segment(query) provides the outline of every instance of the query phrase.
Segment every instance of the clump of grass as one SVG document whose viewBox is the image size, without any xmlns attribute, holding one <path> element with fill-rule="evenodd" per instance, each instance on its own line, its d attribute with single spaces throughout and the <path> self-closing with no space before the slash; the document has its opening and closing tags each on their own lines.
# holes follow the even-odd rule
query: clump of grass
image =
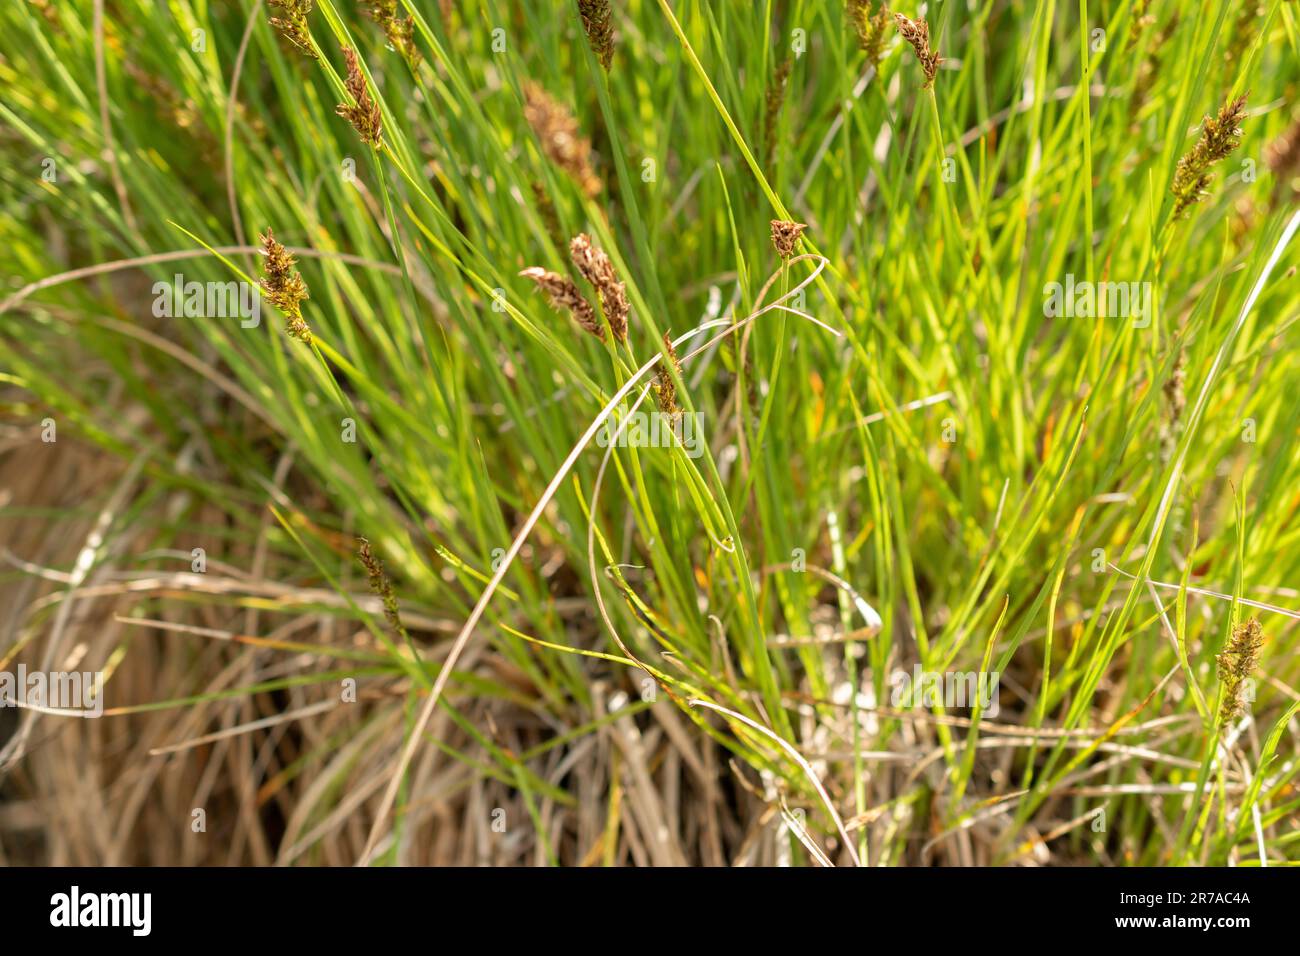
<svg viewBox="0 0 1300 956">
<path fill-rule="evenodd" d="M 585 330 L 603 341 L 605 337 L 605 330 L 595 313 L 594 309 L 585 298 L 573 280 L 554 272 L 538 267 L 531 267 L 519 272 L 520 275 L 529 279 L 546 295 L 551 305 L 558 310 L 568 311 L 579 325 Z"/>
<path fill-rule="evenodd" d="M 591 142 L 580 133 L 578 122 L 569 111 L 537 84 L 531 82 L 525 86 L 525 117 L 540 142 L 543 152 L 551 162 L 568 175 L 585 195 L 592 198 L 600 194 L 603 184 L 591 165 Z"/>
<path fill-rule="evenodd" d="M 1197 233 L 1166 247 L 1146 191 L 1164 200 L 1197 112 L 1218 110 L 1217 63 L 1242 0 L 1227 8 L 1221 30 L 1168 27 L 1175 2 L 1087 4 L 1096 23 L 1157 14 L 1129 56 L 1107 57 L 1104 98 L 1082 113 L 1075 6 L 929 4 L 964 55 L 941 65 L 952 91 L 909 118 L 892 82 L 854 85 L 845 65 L 870 73 L 843 0 L 770 4 L 820 32 L 790 73 L 772 164 L 764 167 L 764 87 L 778 65 L 771 24 L 740 3 L 618 3 L 616 56 L 648 68 L 594 79 L 552 45 L 574 19 L 548 26 L 529 5 L 509 4 L 509 55 L 494 52 L 467 3 L 435 30 L 455 54 L 411 71 L 392 50 L 365 91 L 383 112 L 382 143 L 361 189 L 340 188 L 338 145 L 359 145 L 332 114 L 345 93 L 343 58 L 320 41 L 315 65 L 257 22 L 240 82 L 230 70 L 254 5 L 115 0 L 104 6 L 108 125 L 56 102 L 100 103 L 93 30 L 54 33 L 34 6 L 0 2 L 0 195 L 0 257 L 27 288 L 0 293 L 0 428 L 13 445 L 51 412 L 61 442 L 0 452 L 6 548 L 34 565 L 74 569 L 103 502 L 121 501 L 91 573 L 132 588 L 83 589 L 64 633 L 49 608 L 69 585 L 55 575 L 0 573 L 0 604 L 27 611 L 13 629 L 54 660 L 84 643 L 88 668 L 117 660 L 105 704 L 137 705 L 133 736 L 183 748 L 215 726 L 228 737 L 169 756 L 177 785 L 146 793 L 128 863 L 459 864 L 751 865 L 853 862 L 799 763 L 811 762 L 868 865 L 1287 863 L 1300 859 L 1290 799 L 1300 767 L 1269 752 L 1296 732 L 1285 689 L 1300 684 L 1298 601 L 1279 589 L 1300 574 L 1291 501 L 1300 482 L 1300 431 L 1285 427 L 1300 380 L 1287 335 L 1300 304 L 1299 235 L 1283 249 L 1300 141 L 1278 109 L 1266 174 L 1196 208 Z M 311 346 L 301 362 L 266 294 L 269 331 L 226 321 L 119 323 L 112 316 L 148 314 L 146 281 L 83 281 L 85 268 L 168 280 L 173 267 L 130 258 L 183 245 L 162 212 L 196 238 L 185 272 L 227 281 L 236 263 L 198 250 L 243 247 L 245 222 L 318 238 L 309 271 L 276 244 L 250 268 Z M 84 791 L 49 771 L 82 768 L 90 789 L 43 825 L 45 849 L 0 813 L 0 845 L 80 862 L 103 862 L 97 840 L 64 832 L 84 806 L 118 807 L 155 757 L 116 751 L 117 717 L 62 731 L 43 720 L 9 789 L 35 807 Z M 1157 281 L 1166 310 L 1152 324 L 1047 317 L 1035 293 L 1092 251 L 1098 278 Z M 648 389 L 643 409 L 700 411 L 712 426 L 696 458 L 578 445 L 598 416 L 618 417 Z M 959 674 L 999 662 L 1015 685 L 997 714 L 888 702 L 893 667 Z M 579 229 L 605 248 L 626 302 L 645 303 L 649 372 L 634 382 L 594 288 L 567 257 Z M 1223 663 L 1236 691 L 1197 685 L 1198 664 L 1226 650 L 1221 593 L 1271 593 L 1266 682 L 1247 641 Z M 566 103 L 577 161 L 609 180 L 596 203 L 521 114 L 529 81 Z M 1300 76 L 1282 15 L 1252 49 L 1251 102 L 1290 104 Z M 58 149 L 64 158 L 115 156 L 139 222 L 123 225 L 114 179 L 65 166 L 34 190 L 32 159 Z M 1248 712 L 1263 730 L 1208 747 L 1199 729 L 1248 695 L 1251 665 L 1261 693 Z M 237 841 L 162 840 L 217 771 L 208 820 Z M 312 11 L 311 30 L 383 40 L 363 1 Z M 190 600 L 140 589 L 199 544 L 222 566 L 182 578 Z M 513 550 L 486 616 L 447 649 L 498 547 Z M 661 330 L 715 332 L 745 330 L 704 349 L 686 385 Z M 1190 571 L 1177 642 L 1170 642 L 1145 582 L 1172 589 Z M 768 307 L 815 272 L 818 327 Z M 1071 823 L 1081 787 L 1110 802 L 1104 833 Z M 494 314 L 486 294 L 512 285 L 542 321 Z M 391 647 L 383 590 L 396 593 L 415 647 Z M 951 156 L 976 186 L 935 192 L 934 171 Z M 222 56 L 168 56 L 196 24 Z M 155 653 L 222 624 L 232 631 L 195 653 Z M 422 674 L 446 684 L 427 728 L 409 720 L 429 699 Z M 222 148 L 198 150 L 185 115 L 190 103 Z M 642 661 L 666 693 L 651 707 L 628 660 Z M 880 54 L 917 77 L 891 22 Z M 361 573 L 354 521 L 385 560 Z M 359 678 L 357 706 L 335 707 L 339 672 Z M 1129 90 L 1155 135 L 1133 137 L 1125 110 Z M 142 439 L 159 452 L 116 493 Z M 172 638 L 133 637 L 124 656 L 120 628 L 176 628 Z M 735 716 L 674 711 L 683 700 L 724 704 Z M 1286 201 L 1246 222 L 1235 203 L 1266 205 L 1275 187 Z M 483 826 L 487 806 L 507 812 L 510 840 Z M 392 813 L 365 795 L 396 779 Z M 359 605 L 374 613 L 375 646 L 352 617 Z M 793 548 L 834 579 L 795 572 Z M 1114 570 L 1076 573 L 1100 547 Z M 298 715 L 271 728 L 251 719 L 291 707 Z M 810 811 L 797 830 L 781 826 L 785 805 Z M 657 158 L 657 182 L 634 175 L 648 155 Z M 1159 461 L 1190 445 L 1176 476 Z M 1270 425 L 1243 442 L 1245 418 Z M 353 576 L 331 573 L 341 547 Z M 1247 143 L 1212 172 L 1221 181 Z M 27 485 L 68 495 L 32 500 Z"/>
<path fill-rule="evenodd" d="M 365 144 L 378 148 L 382 138 L 382 116 L 380 108 L 371 95 L 356 52 L 348 46 L 343 46 L 342 51 L 347 68 L 345 86 L 353 102 L 340 104 L 336 108 L 336 114 L 348 120 Z"/>
<path fill-rule="evenodd" d="M 261 287 L 265 295 L 287 319 L 287 330 L 291 336 L 307 344 L 312 343 L 312 334 L 301 314 L 300 303 L 310 295 L 303 279 L 295 269 L 296 259 L 273 235 L 272 230 L 268 228 L 260 238 L 265 258 L 263 266 L 264 276 L 261 282 Z"/>
<path fill-rule="evenodd" d="M 1245 112 L 1246 94 L 1225 103 L 1214 117 L 1206 116 L 1198 140 L 1191 150 L 1179 160 L 1171 189 L 1175 198 L 1174 219 L 1180 218 L 1194 204 L 1209 195 L 1208 187 L 1211 181 L 1210 172 L 1213 166 L 1228 156 L 1240 145 L 1241 127 Z"/>
<path fill-rule="evenodd" d="M 886 38 L 886 27 L 891 13 L 883 2 L 873 14 L 871 0 L 846 0 L 845 9 L 847 17 L 857 36 L 859 47 L 864 53 L 868 64 L 874 67 L 878 66 L 883 55 Z"/>
<path fill-rule="evenodd" d="M 405 59 L 409 66 L 413 69 L 420 63 L 421 55 L 414 41 L 414 16 L 401 17 L 398 8 L 398 0 L 370 0 L 368 13 L 383 30 L 391 46 Z"/>
<path fill-rule="evenodd" d="M 300 52 L 314 59 L 319 59 L 319 55 L 312 41 L 308 24 L 308 17 L 313 7 L 313 0 L 267 0 L 269 5 L 283 10 L 286 15 L 279 17 L 274 16 L 269 19 L 271 26 L 275 28 L 284 39 Z"/>
<path fill-rule="evenodd" d="M 579 234 L 570 242 L 570 255 L 575 266 L 583 277 L 596 291 L 604 314 L 616 341 L 623 343 L 627 339 L 628 319 L 630 308 L 624 285 L 618 278 L 612 262 L 604 251 L 595 246 L 587 234 Z"/>
<path fill-rule="evenodd" d="M 604 69 L 608 71 L 611 66 L 615 48 L 614 32 L 612 22 L 612 6 L 610 0 L 578 0 L 578 8 L 587 38 L 593 52 Z"/>
<path fill-rule="evenodd" d="M 1222 652 L 1216 656 L 1218 676 L 1222 686 L 1222 699 L 1219 715 L 1219 725 L 1224 728 L 1243 713 L 1246 705 L 1245 684 L 1257 668 L 1263 643 L 1262 628 L 1257 618 L 1251 618 L 1234 627 L 1231 635 Z"/>
<path fill-rule="evenodd" d="M 783 259 L 788 259 L 793 256 L 797 245 L 803 233 L 807 228 L 806 224 L 785 220 L 772 219 L 770 223 L 772 243 L 779 256 Z"/>
<path fill-rule="evenodd" d="M 939 65 L 942 61 L 942 57 L 930 48 L 930 36 L 928 22 L 923 18 L 919 17 L 913 20 L 900 13 L 895 13 L 894 18 L 901 36 L 912 47 L 923 70 L 926 80 L 922 88 L 930 89 L 936 77 Z"/>
</svg>

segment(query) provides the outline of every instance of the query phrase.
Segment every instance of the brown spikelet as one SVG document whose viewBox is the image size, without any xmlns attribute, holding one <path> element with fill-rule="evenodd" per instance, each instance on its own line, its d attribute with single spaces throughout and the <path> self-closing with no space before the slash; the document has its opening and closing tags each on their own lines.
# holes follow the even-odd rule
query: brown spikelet
<svg viewBox="0 0 1300 956">
<path fill-rule="evenodd" d="M 1174 219 L 1181 217 L 1189 207 L 1209 195 L 1208 188 L 1211 181 L 1210 170 L 1212 166 L 1225 158 L 1240 145 L 1241 123 L 1245 114 L 1246 95 L 1224 104 L 1214 117 L 1206 116 L 1199 137 L 1193 148 L 1179 160 L 1171 190 L 1175 198 Z"/>
<path fill-rule="evenodd" d="M 409 641 L 409 635 L 401 619 L 398 605 L 391 582 L 384 570 L 382 562 L 372 551 L 367 539 L 359 538 L 358 558 L 367 572 L 370 590 L 381 599 L 384 610 L 384 615 L 393 633 L 404 641 Z"/>
<path fill-rule="evenodd" d="M 1164 384 L 1163 390 L 1166 406 L 1166 419 L 1162 426 L 1161 438 L 1163 460 L 1168 461 L 1172 456 L 1182 429 L 1182 419 L 1186 405 L 1185 379 L 1185 352 L 1180 349 L 1169 377 Z"/>
<path fill-rule="evenodd" d="M 656 368 L 656 382 L 655 389 L 660 410 L 665 414 L 674 417 L 680 414 L 681 410 L 677 403 L 675 386 L 671 375 L 662 360 Z M 681 367 L 675 348 L 672 343 L 670 334 L 666 332 L 663 337 L 664 348 L 680 377 Z"/>
<path fill-rule="evenodd" d="M 866 55 L 867 62 L 872 66 L 878 66 L 882 57 L 886 36 L 885 28 L 891 14 L 883 2 L 873 15 L 871 0 L 846 0 L 845 9 L 847 18 L 857 34 L 859 47 Z"/>
<path fill-rule="evenodd" d="M 1127 45 L 1130 49 L 1136 46 L 1146 28 L 1155 22 L 1155 17 L 1148 12 L 1151 0 L 1134 0 L 1130 9 L 1130 21 Z"/>
<path fill-rule="evenodd" d="M 913 20 L 902 14 L 895 13 L 894 18 L 900 33 L 903 38 L 914 50 L 926 77 L 922 89 L 930 89 L 937 75 L 938 66 L 943 60 L 936 51 L 931 51 L 928 21 L 923 18 Z"/>
<path fill-rule="evenodd" d="M 300 302 L 309 297 L 308 290 L 301 276 L 294 268 L 296 261 L 293 255 L 274 238 L 270 228 L 260 238 L 265 258 L 263 266 L 264 277 L 260 283 L 265 296 L 286 316 L 288 333 L 293 337 L 307 344 L 312 342 L 312 334 L 301 314 Z"/>
<path fill-rule="evenodd" d="M 779 256 L 784 259 L 788 259 L 794 255 L 796 246 L 807 227 L 806 224 L 782 220 L 771 220 L 771 240 Z"/>
<path fill-rule="evenodd" d="M 319 59 L 319 55 L 312 42 L 308 25 L 307 18 L 313 7 L 313 0 L 267 0 L 268 5 L 284 10 L 284 16 L 274 16 L 269 19 L 270 24 L 279 32 L 281 36 L 302 53 L 315 59 Z"/>
<path fill-rule="evenodd" d="M 773 73 L 772 79 L 766 91 L 766 103 L 764 129 L 764 156 L 766 164 L 770 164 L 774 155 L 777 129 L 781 107 L 785 99 L 788 80 L 792 65 L 792 59 L 788 56 L 777 65 Z"/>
<path fill-rule="evenodd" d="M 533 281 L 539 290 L 546 294 L 551 305 L 558 310 L 567 310 L 584 330 L 604 341 L 605 331 L 594 310 L 571 279 L 540 267 L 529 267 L 518 274 Z"/>
<path fill-rule="evenodd" d="M 1293 124 L 1267 146 L 1264 153 L 1265 161 L 1276 179 L 1275 202 L 1289 194 L 1300 193 L 1300 119 L 1297 119 Z"/>
<path fill-rule="evenodd" d="M 591 142 L 581 135 L 577 121 L 564 106 L 554 99 L 538 85 L 530 83 L 525 86 L 525 118 L 535 133 L 547 158 L 570 177 L 587 196 L 593 198 L 599 194 L 603 187 L 591 164 Z"/>
<path fill-rule="evenodd" d="M 348 120 L 365 143 L 376 148 L 381 144 L 382 128 L 381 111 L 371 95 L 356 52 L 348 46 L 343 46 L 342 51 L 347 67 L 345 85 L 353 104 L 339 104 L 335 110 L 338 115 Z"/>
<path fill-rule="evenodd" d="M 421 55 L 414 41 L 414 16 L 400 17 L 398 0 L 369 0 L 368 11 L 370 16 L 383 30 L 390 44 L 406 61 L 413 70 L 421 60 Z"/>
<path fill-rule="evenodd" d="M 601 65 L 606 71 L 610 69 L 615 48 L 611 4 L 610 0 L 577 0 L 578 8 L 590 46 Z"/>
<path fill-rule="evenodd" d="M 628 318 L 630 308 L 623 283 L 618 280 L 613 264 L 605 252 L 592 244 L 589 236 L 581 233 L 570 242 L 571 259 L 579 272 L 596 290 L 604 313 L 616 341 L 623 343 L 627 340 Z"/>
<path fill-rule="evenodd" d="M 1251 618 L 1234 627 L 1231 635 L 1224 649 L 1216 658 L 1219 679 L 1223 688 L 1223 694 L 1219 717 L 1221 729 L 1242 714 L 1245 708 L 1245 683 L 1257 668 L 1263 643 L 1262 628 L 1257 618 Z"/>
</svg>

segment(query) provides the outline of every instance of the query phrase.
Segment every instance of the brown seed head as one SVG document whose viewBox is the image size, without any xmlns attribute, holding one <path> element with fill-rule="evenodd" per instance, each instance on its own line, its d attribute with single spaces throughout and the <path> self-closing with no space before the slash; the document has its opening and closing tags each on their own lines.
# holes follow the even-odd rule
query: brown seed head
<svg viewBox="0 0 1300 956">
<path fill-rule="evenodd" d="M 770 163 L 774 154 L 777 128 L 781 108 L 785 99 L 788 80 L 793 61 L 788 56 L 777 65 L 766 93 L 766 104 L 764 128 L 764 161 Z"/>
<path fill-rule="evenodd" d="M 589 236 L 581 233 L 570 242 L 571 259 L 581 275 L 596 289 L 603 311 L 616 341 L 622 343 L 626 341 L 630 308 L 623 283 L 618 280 L 613 264 L 605 252 L 592 244 Z"/>
<path fill-rule="evenodd" d="M 794 255 L 796 246 L 807 227 L 806 224 L 781 220 L 771 220 L 771 240 L 779 256 L 784 259 L 788 259 Z"/>
<path fill-rule="evenodd" d="M 1218 666 L 1218 676 L 1224 691 L 1220 714 L 1220 725 L 1224 726 L 1243 712 L 1245 708 L 1245 683 L 1252 675 L 1258 665 L 1263 641 L 1262 628 L 1257 618 L 1252 618 L 1235 626 L 1224 649 L 1216 658 Z"/>
<path fill-rule="evenodd" d="M 1180 419 L 1186 405 L 1185 386 L 1186 373 L 1184 365 L 1185 353 L 1180 350 L 1169 378 L 1164 385 L 1164 392 L 1169 405 L 1171 417 L 1175 420 Z"/>
<path fill-rule="evenodd" d="M 1189 207 L 1209 194 L 1208 189 L 1211 179 L 1209 172 L 1212 166 L 1226 157 L 1240 145 L 1241 124 L 1245 114 L 1246 95 L 1224 104 L 1214 117 L 1206 116 L 1198 140 L 1192 149 L 1179 160 L 1171 190 L 1176 199 L 1174 219 L 1181 217 Z"/>
<path fill-rule="evenodd" d="M 680 414 L 681 410 L 676 401 L 675 394 L 675 386 L 671 375 L 662 360 L 656 368 L 656 383 L 655 388 L 660 409 L 664 414 L 674 417 Z M 664 346 L 679 376 L 681 372 L 681 365 L 671 339 L 670 334 L 666 332 L 663 337 Z"/>
<path fill-rule="evenodd" d="M 531 267 L 518 273 L 533 281 L 539 290 L 545 293 L 551 305 L 558 310 L 567 310 L 584 330 L 604 341 L 605 331 L 593 308 L 584 297 L 574 281 L 569 278 L 539 267 Z"/>
<path fill-rule="evenodd" d="M 281 35 L 286 40 L 302 53 L 315 59 L 319 59 L 319 55 L 312 43 L 307 18 L 313 7 L 313 0 L 266 0 L 270 6 L 282 9 L 286 14 L 281 17 L 270 17 L 269 22 Z"/>
<path fill-rule="evenodd" d="M 926 77 L 926 81 L 922 88 L 930 89 L 937 75 L 938 66 L 943 61 L 936 51 L 931 51 L 928 22 L 924 18 L 910 19 L 903 14 L 895 13 L 894 17 L 901 36 L 914 50 Z"/>
<path fill-rule="evenodd" d="M 591 49 L 604 69 L 609 71 L 614 53 L 614 33 L 612 23 L 612 12 L 610 0 L 577 0 L 578 8 Z"/>
<path fill-rule="evenodd" d="M 885 28 L 891 14 L 883 3 L 873 15 L 871 0 L 846 0 L 846 16 L 857 35 L 860 48 L 866 55 L 867 62 L 872 66 L 878 66 L 883 54 L 885 39 Z"/>
<path fill-rule="evenodd" d="M 293 337 L 307 344 L 312 342 L 312 334 L 301 314 L 300 302 L 309 297 L 308 290 L 301 276 L 294 268 L 296 261 L 286 248 L 274 238 L 270 228 L 260 238 L 265 258 L 263 266 L 264 277 L 260 283 L 265 296 L 286 316 L 288 333 Z"/>
<path fill-rule="evenodd" d="M 404 640 L 409 640 L 408 633 L 401 619 L 398 605 L 391 582 L 384 570 L 382 562 L 371 550 L 368 540 L 364 538 L 359 538 L 358 558 L 367 572 L 370 590 L 381 598 L 385 617 L 394 634 Z"/>
<path fill-rule="evenodd" d="M 1161 427 L 1162 456 L 1165 461 L 1169 460 L 1176 449 L 1177 441 L 1182 429 L 1182 420 L 1186 405 L 1185 381 L 1186 377 L 1185 364 L 1185 352 L 1180 349 L 1170 374 L 1163 387 L 1167 416 Z"/>
<path fill-rule="evenodd" d="M 1130 10 L 1130 16 L 1129 33 L 1127 43 L 1130 49 L 1138 43 L 1142 34 L 1146 28 L 1155 22 L 1155 17 L 1148 12 L 1150 0 L 1133 0 Z"/>
<path fill-rule="evenodd" d="M 400 17 L 398 0 L 370 0 L 368 13 L 382 28 L 391 46 L 402 55 L 413 70 L 420 61 L 421 55 L 414 41 L 414 16 Z"/>
<path fill-rule="evenodd" d="M 540 141 L 541 147 L 548 159 L 567 174 L 589 198 L 597 196 L 603 187 L 591 164 L 591 142 L 581 135 L 577 121 L 564 106 L 554 99 L 539 86 L 530 83 L 525 88 L 525 118 Z"/>
<path fill-rule="evenodd" d="M 353 104 L 339 104 L 335 112 L 349 121 L 364 143 L 376 148 L 380 145 L 382 132 L 382 120 L 380 108 L 371 96 L 357 55 L 351 47 L 343 46 L 342 51 L 347 67 L 345 85 Z"/>
</svg>

